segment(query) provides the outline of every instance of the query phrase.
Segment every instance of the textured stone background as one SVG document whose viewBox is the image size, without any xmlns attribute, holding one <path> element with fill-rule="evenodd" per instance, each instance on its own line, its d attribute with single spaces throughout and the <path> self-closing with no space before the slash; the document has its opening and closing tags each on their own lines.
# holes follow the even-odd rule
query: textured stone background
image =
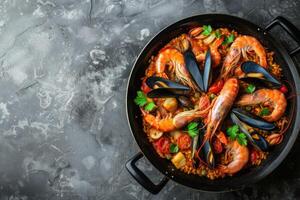
<svg viewBox="0 0 300 200">
<path fill-rule="evenodd" d="M 188 16 L 205 13 L 226 13 L 242 17 L 263 26 L 278 15 L 285 16 L 300 29 L 300 1 L 292 0 L 255 0 L 203 0 L 199 1 L 183 0 L 170 1 L 122 0 L 0 0 L 0 7 L 0 199 L 147 199 L 275 199 L 300 199 L 300 162 L 297 156 L 300 152 L 299 140 L 286 160 L 270 177 L 242 191 L 222 194 L 216 194 L 200 192 L 189 189 L 170 181 L 162 192 L 154 197 L 138 185 L 124 169 L 124 162 L 139 150 L 131 135 L 126 121 L 124 96 L 127 78 L 138 53 L 150 38 L 167 25 Z M 144 159 L 139 166 L 158 180 L 161 175 Z M 283 40 L 288 36 L 278 29 L 279 39 Z M 285 40 L 284 44 L 289 48 L 295 44 Z M 300 67 L 299 56 L 294 58 Z"/>
</svg>

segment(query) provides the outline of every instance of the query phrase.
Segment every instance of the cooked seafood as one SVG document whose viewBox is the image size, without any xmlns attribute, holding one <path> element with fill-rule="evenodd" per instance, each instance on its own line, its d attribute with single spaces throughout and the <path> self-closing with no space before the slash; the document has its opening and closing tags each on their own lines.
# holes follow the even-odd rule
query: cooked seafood
<svg viewBox="0 0 300 200">
<path fill-rule="evenodd" d="M 245 61 L 249 60 L 247 53 L 251 53 L 254 52 L 258 58 L 258 63 L 263 67 L 267 67 L 267 59 L 265 50 L 258 40 L 252 36 L 248 36 L 244 35 L 245 36 L 240 36 L 237 38 L 235 40 L 232 44 L 229 51 L 224 60 L 222 69 L 221 73 L 221 77 L 225 79 L 233 73 L 237 73 L 240 76 L 241 72 L 240 68 L 237 68 L 238 63 L 242 57 Z"/>
<path fill-rule="evenodd" d="M 290 90 L 282 84 L 281 67 L 273 61 L 274 53 L 268 52 L 256 38 L 246 35 L 242 35 L 233 30 L 226 28 L 218 28 L 214 29 L 208 25 L 196 27 L 172 40 L 168 43 L 155 55 L 151 59 L 142 81 L 141 90 L 137 92 L 135 102 L 140 108 L 142 114 L 144 130 L 149 140 L 160 157 L 170 160 L 176 168 L 185 172 L 205 176 L 210 179 L 222 178 L 226 176 L 231 176 L 238 172 L 242 173 L 244 168 L 250 168 L 261 164 L 271 151 L 270 146 L 278 145 L 284 138 L 284 133 L 288 128 L 290 122 L 286 113 L 288 102 L 286 96 Z"/>
</svg>

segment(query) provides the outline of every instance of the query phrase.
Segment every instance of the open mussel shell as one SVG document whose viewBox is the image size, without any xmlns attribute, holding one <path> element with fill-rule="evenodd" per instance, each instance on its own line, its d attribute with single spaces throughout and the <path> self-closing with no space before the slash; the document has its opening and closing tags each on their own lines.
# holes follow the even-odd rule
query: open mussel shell
<svg viewBox="0 0 300 200">
<path fill-rule="evenodd" d="M 249 132 L 247 127 L 243 124 L 235 114 L 236 113 L 231 112 L 230 115 L 231 118 L 234 123 L 239 126 L 240 130 L 246 135 L 247 139 L 251 144 L 253 146 L 257 149 L 261 151 L 265 151 L 266 150 L 263 145 L 264 141 L 265 143 L 266 141 L 263 137 L 258 134 L 256 135 L 260 136 L 259 139 L 260 140 L 253 139 L 253 138 Z"/>
<path fill-rule="evenodd" d="M 146 83 L 150 88 L 154 89 L 156 87 L 160 87 L 158 88 L 165 87 L 177 89 L 182 89 L 189 90 L 189 87 L 186 86 L 175 82 L 164 78 L 155 76 L 151 76 L 146 79 Z"/>
<path fill-rule="evenodd" d="M 269 131 L 274 130 L 276 127 L 274 123 L 272 123 L 268 122 L 261 118 L 248 112 L 247 112 L 240 108 L 233 108 L 232 111 L 241 121 L 249 125 L 250 126 L 264 130 Z"/>
<path fill-rule="evenodd" d="M 176 97 L 181 95 L 185 95 L 189 94 L 190 88 L 188 87 L 175 82 L 161 77 L 152 76 L 146 79 L 146 84 L 151 88 L 156 88 L 147 93 L 147 96 L 150 98 L 159 98 Z"/>
<path fill-rule="evenodd" d="M 253 138 L 254 141 L 257 146 L 263 151 L 267 151 L 269 147 L 269 144 L 264 137 L 256 133 L 255 135 L 257 135 L 255 136 L 259 138 L 255 139 L 257 138 Z"/>
<path fill-rule="evenodd" d="M 192 51 L 188 50 L 189 51 L 184 52 L 184 56 L 186 67 L 193 79 L 197 86 L 199 90 L 204 91 L 204 89 L 203 78 L 200 70 L 197 64 L 196 58 L 195 57 Z"/>
<path fill-rule="evenodd" d="M 212 148 L 210 142 L 207 140 L 204 144 L 203 148 L 203 152 L 205 160 L 208 165 L 209 168 L 211 169 L 215 168 L 215 160 Z"/>
<path fill-rule="evenodd" d="M 215 167 L 215 159 L 214 155 L 210 142 L 207 140 L 203 145 L 202 149 L 201 149 L 199 157 L 200 157 L 205 160 L 205 161 L 210 169 L 211 167 L 211 169 Z M 199 165 L 199 161 L 197 157 L 195 156 L 199 149 L 202 144 L 204 138 L 205 130 L 206 129 L 200 129 L 199 135 L 198 135 L 193 138 L 192 149 L 192 156 L 194 167 L 198 167 Z M 201 122 L 199 126 L 201 127 L 205 125 Z"/>
<path fill-rule="evenodd" d="M 162 98 L 175 97 L 183 95 L 185 95 L 189 94 L 190 89 L 184 89 L 168 88 L 156 88 L 158 89 L 154 89 L 147 93 L 147 97 L 152 98 Z"/>
<path fill-rule="evenodd" d="M 205 57 L 204 67 L 203 80 L 204 92 L 207 92 L 212 80 L 212 66 L 211 53 L 209 48 L 208 50 Z"/>
<path fill-rule="evenodd" d="M 241 66 L 242 71 L 245 73 L 245 77 L 242 79 L 246 80 L 248 79 L 255 80 L 253 79 L 260 80 L 261 80 L 261 82 L 271 86 L 277 88 L 281 87 L 281 82 L 279 81 L 273 76 L 264 68 L 258 64 L 254 62 L 250 61 L 246 61 L 248 62 L 244 62 Z"/>
</svg>

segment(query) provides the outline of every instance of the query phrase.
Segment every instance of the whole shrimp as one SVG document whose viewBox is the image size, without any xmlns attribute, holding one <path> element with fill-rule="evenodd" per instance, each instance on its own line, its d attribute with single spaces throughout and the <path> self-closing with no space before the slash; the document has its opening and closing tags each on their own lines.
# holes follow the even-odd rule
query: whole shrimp
<svg viewBox="0 0 300 200">
<path fill-rule="evenodd" d="M 168 65 L 174 68 L 175 69 L 175 73 L 177 77 L 183 84 L 188 86 L 194 90 L 196 90 L 196 86 L 195 86 L 187 69 L 186 69 L 184 57 L 182 53 L 178 50 L 175 48 L 168 47 L 163 49 L 162 49 L 158 55 L 158 56 L 155 63 L 156 67 L 156 72 L 159 76 L 159 74 L 163 74 L 165 71 L 166 66 Z"/>
<path fill-rule="evenodd" d="M 222 122 L 231 108 L 237 95 L 239 90 L 239 86 L 238 81 L 236 78 L 229 78 L 225 83 L 221 91 L 220 90 L 220 94 L 215 101 L 210 111 L 208 116 L 207 127 L 205 135 L 204 141 L 210 140 L 214 135 Z"/>
<path fill-rule="evenodd" d="M 232 141 L 226 146 L 225 159 L 231 158 L 231 162 L 227 165 L 220 165 L 219 168 L 220 171 L 227 174 L 233 174 L 241 170 L 247 163 L 249 159 L 249 151 L 247 147 L 248 146 L 243 146 L 238 143 L 237 140 L 233 140 L 235 141 Z"/>
<path fill-rule="evenodd" d="M 178 113 L 173 118 L 171 117 L 172 116 L 161 119 L 159 115 L 156 117 L 153 115 L 142 110 L 142 113 L 145 121 L 151 126 L 160 131 L 165 132 L 169 132 L 178 129 L 182 128 L 190 122 L 197 118 L 203 118 L 207 117 L 208 114 L 210 109 L 211 108 L 210 103 L 208 96 L 204 95 L 206 96 L 201 97 L 199 101 L 199 107 L 195 109 Z"/>
<path fill-rule="evenodd" d="M 266 103 L 272 106 L 273 110 L 269 115 L 263 116 L 261 117 L 270 122 L 276 121 L 282 117 L 282 116 L 285 112 L 287 104 L 286 98 L 282 92 L 276 89 L 261 89 L 251 94 L 245 94 L 235 103 L 240 106 L 254 105 L 262 103 Z"/>
<path fill-rule="evenodd" d="M 253 37 L 244 35 L 245 36 L 240 36 L 236 38 L 232 44 L 228 53 L 224 60 L 220 76 L 225 79 L 226 79 L 231 75 L 232 75 L 237 72 L 237 75 L 241 75 L 242 72 L 240 68 L 236 68 L 241 56 L 246 60 L 249 60 L 247 56 L 247 53 L 254 51 L 259 58 L 259 64 L 263 67 L 267 67 L 267 62 L 265 49 L 257 39 Z"/>
</svg>

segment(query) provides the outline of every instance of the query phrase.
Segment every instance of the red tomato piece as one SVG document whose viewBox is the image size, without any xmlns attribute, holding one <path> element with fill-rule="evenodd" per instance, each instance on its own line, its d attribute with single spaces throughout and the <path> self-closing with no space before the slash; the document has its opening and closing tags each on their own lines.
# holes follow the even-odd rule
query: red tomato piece
<svg viewBox="0 0 300 200">
<path fill-rule="evenodd" d="M 151 88 L 146 84 L 146 80 L 145 78 L 142 82 L 141 90 L 146 94 L 151 91 Z"/>
<path fill-rule="evenodd" d="M 213 144 L 214 152 L 217 154 L 221 153 L 223 151 L 223 147 L 222 144 L 219 139 L 217 139 L 213 141 Z"/>
<path fill-rule="evenodd" d="M 257 151 L 256 150 L 252 150 L 250 155 L 251 163 L 255 163 L 258 158 L 258 156 L 259 156 Z"/>
<path fill-rule="evenodd" d="M 227 145 L 228 141 L 226 135 L 225 136 L 224 132 L 220 131 L 217 136 L 217 139 L 223 144 Z"/>
<path fill-rule="evenodd" d="M 280 91 L 285 94 L 286 92 L 287 94 L 288 90 L 286 86 L 284 85 L 283 84 L 280 88 Z"/>
<path fill-rule="evenodd" d="M 216 82 L 209 88 L 209 92 L 211 92 L 215 94 L 219 93 L 223 87 L 224 85 L 224 81 L 222 80 L 220 80 Z"/>
<path fill-rule="evenodd" d="M 157 151 L 162 154 L 169 154 L 170 152 L 170 143 L 171 143 L 169 139 L 170 138 L 165 137 L 161 137 L 160 139 L 155 142 L 154 141 L 154 145 Z"/>
<path fill-rule="evenodd" d="M 190 136 L 186 134 L 182 134 L 177 140 L 177 144 L 180 149 L 182 150 L 189 149 L 191 145 L 191 140 Z"/>
</svg>

